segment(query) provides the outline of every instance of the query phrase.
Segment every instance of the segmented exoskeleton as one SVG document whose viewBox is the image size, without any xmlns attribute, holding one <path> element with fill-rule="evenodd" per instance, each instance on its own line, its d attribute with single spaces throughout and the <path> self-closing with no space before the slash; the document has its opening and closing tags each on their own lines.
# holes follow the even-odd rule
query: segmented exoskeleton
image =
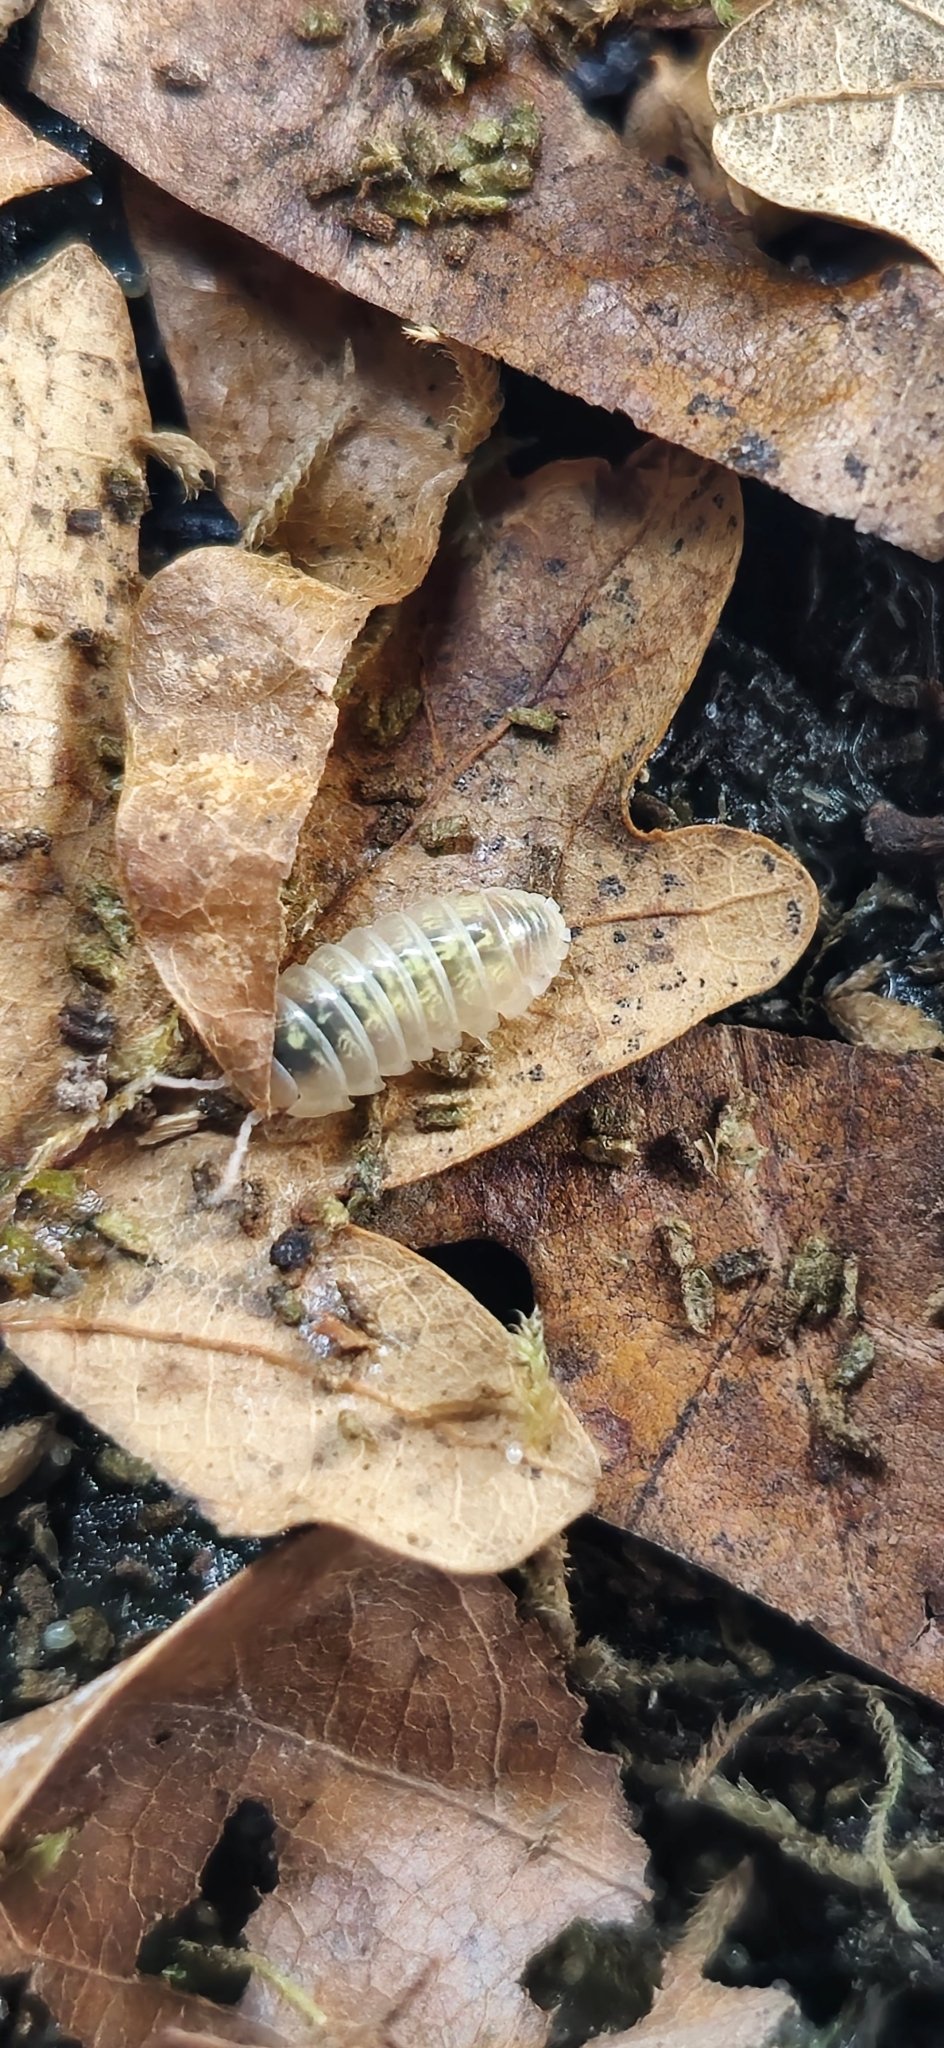
<svg viewBox="0 0 944 2048">
<path fill-rule="evenodd" d="M 520 1016 L 557 975 L 571 937 L 554 900 L 516 889 L 491 889 L 427 899 L 350 932 L 340 944 L 320 944 L 305 963 L 288 968 L 280 977 L 272 1097 L 274 1106 L 300 1118 L 324 1116 L 350 1107 L 353 1098 L 378 1092 L 385 1078 L 401 1075 L 436 1052 L 456 1049 L 464 1033 L 483 1038 L 500 1020 Z"/>
</svg>

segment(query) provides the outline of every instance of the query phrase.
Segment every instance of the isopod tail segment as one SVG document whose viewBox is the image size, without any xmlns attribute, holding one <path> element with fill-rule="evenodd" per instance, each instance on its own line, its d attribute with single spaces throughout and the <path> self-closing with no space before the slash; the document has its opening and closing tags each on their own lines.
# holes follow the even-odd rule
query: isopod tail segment
<svg viewBox="0 0 944 2048">
<path fill-rule="evenodd" d="M 272 1107 L 297 1117 L 321 1117 L 350 1108 L 355 1098 L 378 1093 L 386 1079 L 404 1074 L 437 1051 L 454 1051 L 465 1035 L 483 1038 L 502 1020 L 521 1016 L 557 975 L 570 944 L 570 933 L 554 899 L 520 890 L 497 888 L 426 899 L 350 932 L 339 944 L 320 944 L 305 962 L 289 968 L 280 976 L 272 1083 Z"/>
</svg>

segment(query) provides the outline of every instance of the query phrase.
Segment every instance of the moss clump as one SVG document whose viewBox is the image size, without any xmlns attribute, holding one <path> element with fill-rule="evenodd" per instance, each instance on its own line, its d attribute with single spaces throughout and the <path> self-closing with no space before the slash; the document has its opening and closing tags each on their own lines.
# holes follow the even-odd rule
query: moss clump
<svg viewBox="0 0 944 2048">
<path fill-rule="evenodd" d="M 349 225 L 376 238 L 389 239 L 400 222 L 426 229 L 456 219 L 487 219 L 505 214 L 513 194 L 531 189 L 540 152 L 541 127 L 534 107 L 522 104 L 503 115 L 480 118 L 447 140 L 428 123 L 408 123 L 397 136 L 381 136 L 366 143 L 357 165 L 358 193 L 348 213 Z M 366 226 L 366 208 L 374 225 Z"/>
</svg>

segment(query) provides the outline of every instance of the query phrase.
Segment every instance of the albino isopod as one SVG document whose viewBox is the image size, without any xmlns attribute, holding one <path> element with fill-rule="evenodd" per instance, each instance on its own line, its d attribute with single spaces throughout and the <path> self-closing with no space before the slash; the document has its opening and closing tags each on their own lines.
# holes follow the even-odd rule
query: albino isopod
<svg viewBox="0 0 944 2048">
<path fill-rule="evenodd" d="M 557 975 L 571 936 L 554 900 L 520 890 L 498 888 L 427 899 L 350 932 L 340 944 L 320 944 L 305 963 L 288 968 L 280 977 L 272 1092 L 273 1106 L 298 1117 L 319 1117 L 350 1108 L 353 1098 L 377 1093 L 386 1077 L 401 1075 L 436 1052 L 456 1049 L 465 1033 L 483 1038 L 500 1020 L 520 1016 Z"/>
</svg>

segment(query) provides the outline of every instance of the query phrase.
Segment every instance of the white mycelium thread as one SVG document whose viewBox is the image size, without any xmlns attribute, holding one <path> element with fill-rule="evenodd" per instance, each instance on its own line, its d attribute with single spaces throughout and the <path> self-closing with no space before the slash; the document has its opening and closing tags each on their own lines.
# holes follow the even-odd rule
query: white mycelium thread
<svg viewBox="0 0 944 2048">
<path fill-rule="evenodd" d="M 280 976 L 272 1097 L 274 1106 L 298 1117 L 319 1117 L 347 1109 L 355 1097 L 377 1093 L 385 1078 L 404 1074 L 436 1052 L 456 1049 L 464 1034 L 484 1038 L 500 1020 L 520 1016 L 554 979 L 568 950 L 570 935 L 557 904 L 549 898 L 512 888 L 463 892 L 425 900 L 350 932 L 342 943 L 319 945 L 306 962 L 289 968 Z"/>
</svg>

